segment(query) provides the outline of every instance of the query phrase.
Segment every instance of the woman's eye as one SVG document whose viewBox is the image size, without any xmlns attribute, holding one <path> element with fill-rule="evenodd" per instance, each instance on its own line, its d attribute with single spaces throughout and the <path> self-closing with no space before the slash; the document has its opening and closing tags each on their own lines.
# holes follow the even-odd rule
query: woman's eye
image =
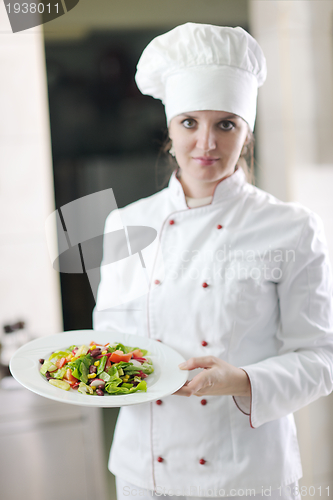
<svg viewBox="0 0 333 500">
<path fill-rule="evenodd" d="M 194 127 L 196 122 L 195 121 L 194 119 L 188 119 L 190 118 L 183 120 L 182 124 L 187 128 L 192 128 Z"/>
<path fill-rule="evenodd" d="M 228 120 L 223 120 L 225 121 L 220 122 L 220 128 L 223 130 L 230 130 L 235 127 L 234 123 Z"/>
</svg>

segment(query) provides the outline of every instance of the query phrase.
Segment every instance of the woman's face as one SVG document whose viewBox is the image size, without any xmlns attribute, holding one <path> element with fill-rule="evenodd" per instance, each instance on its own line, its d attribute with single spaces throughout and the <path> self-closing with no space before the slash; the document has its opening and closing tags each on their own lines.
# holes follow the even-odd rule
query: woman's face
<svg viewBox="0 0 333 500">
<path fill-rule="evenodd" d="M 169 127 L 169 133 L 177 162 L 181 170 L 181 182 L 187 189 L 187 195 L 193 196 L 193 191 L 198 191 L 198 186 L 204 188 L 206 195 L 208 191 L 213 194 L 216 184 L 233 173 L 242 150 L 243 145 L 247 142 L 249 130 L 247 123 L 237 115 L 221 111 L 195 111 L 176 116 L 171 121 Z"/>
</svg>

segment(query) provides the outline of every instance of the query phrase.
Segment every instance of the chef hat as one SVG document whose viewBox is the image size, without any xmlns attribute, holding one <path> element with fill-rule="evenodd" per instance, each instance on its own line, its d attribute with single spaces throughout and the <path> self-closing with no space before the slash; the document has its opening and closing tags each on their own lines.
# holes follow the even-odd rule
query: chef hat
<svg viewBox="0 0 333 500">
<path fill-rule="evenodd" d="M 240 27 L 235 28 L 193 23 L 185 23 L 153 39 L 144 50 L 137 65 L 136 82 L 141 92 L 161 100 L 164 104 L 168 125 L 174 116 L 188 112 L 202 110 L 214 110 L 230 112 L 243 118 L 253 130 L 256 113 L 257 88 L 266 80 L 266 63 L 264 55 L 259 45 L 253 37 Z"/>
</svg>

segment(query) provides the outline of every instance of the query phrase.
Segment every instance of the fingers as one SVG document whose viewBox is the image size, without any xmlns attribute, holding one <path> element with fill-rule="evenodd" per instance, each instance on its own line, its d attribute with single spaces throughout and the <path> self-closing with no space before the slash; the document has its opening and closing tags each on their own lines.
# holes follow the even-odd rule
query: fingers
<svg viewBox="0 0 333 500">
<path fill-rule="evenodd" d="M 175 395 L 180 396 L 184 396 L 188 397 L 192 395 L 192 394 L 191 390 L 186 387 L 188 386 L 183 386 L 183 387 L 179 389 L 179 390 L 172 394 Z"/>
<path fill-rule="evenodd" d="M 197 374 L 191 381 L 187 380 L 183 386 L 172 395 L 188 396 L 186 397 L 188 397 L 196 393 L 204 385 L 200 379 L 201 378 L 199 378 L 201 374 Z"/>
<path fill-rule="evenodd" d="M 187 387 L 188 390 L 191 391 L 191 394 L 196 394 L 203 390 L 209 388 L 211 384 L 210 379 L 207 372 L 201 372 L 195 376 L 189 383 Z"/>
<path fill-rule="evenodd" d="M 177 395 L 182 396 L 189 397 L 193 395 L 197 395 L 193 392 L 195 392 L 195 390 L 192 386 L 192 388 L 188 385 L 184 385 L 184 386 L 173 394 L 173 395 Z"/>
<path fill-rule="evenodd" d="M 179 367 L 181 369 L 192 370 L 198 368 L 210 368 L 216 364 L 218 358 L 217 358 L 213 356 L 206 356 L 202 357 L 193 357 L 188 360 L 185 362 L 180 364 Z"/>
<path fill-rule="evenodd" d="M 209 378 L 207 377 L 206 372 L 202 372 L 197 375 L 190 381 L 187 381 L 184 386 L 174 393 L 174 395 L 179 395 L 189 397 L 192 395 L 196 395 L 200 396 L 205 394 L 205 389 L 210 387 L 211 383 Z"/>
<path fill-rule="evenodd" d="M 189 396 L 191 395 L 187 389 L 187 387 L 189 383 L 188 379 L 183 386 L 178 390 L 174 393 L 172 394 L 175 395 L 185 396 Z"/>
<path fill-rule="evenodd" d="M 186 396 L 197 395 L 195 396 L 214 395 L 250 395 L 250 383 L 247 375 L 245 371 L 213 356 L 190 358 L 186 363 L 186 369 L 191 370 L 198 368 L 203 368 L 199 373 L 195 375 L 191 381 L 180 389 L 177 394 Z"/>
</svg>

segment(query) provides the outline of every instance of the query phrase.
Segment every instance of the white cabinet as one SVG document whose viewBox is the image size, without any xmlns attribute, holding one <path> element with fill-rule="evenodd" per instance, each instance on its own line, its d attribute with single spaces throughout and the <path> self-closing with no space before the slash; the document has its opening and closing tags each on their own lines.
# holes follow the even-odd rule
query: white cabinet
<svg viewBox="0 0 333 500">
<path fill-rule="evenodd" d="M 0 500 L 17 500 L 22 497 L 26 500 L 78 500 L 107 499 L 105 455 L 103 446 L 101 409 L 87 408 L 54 402 L 36 395 L 23 388 L 0 390 Z"/>
</svg>

